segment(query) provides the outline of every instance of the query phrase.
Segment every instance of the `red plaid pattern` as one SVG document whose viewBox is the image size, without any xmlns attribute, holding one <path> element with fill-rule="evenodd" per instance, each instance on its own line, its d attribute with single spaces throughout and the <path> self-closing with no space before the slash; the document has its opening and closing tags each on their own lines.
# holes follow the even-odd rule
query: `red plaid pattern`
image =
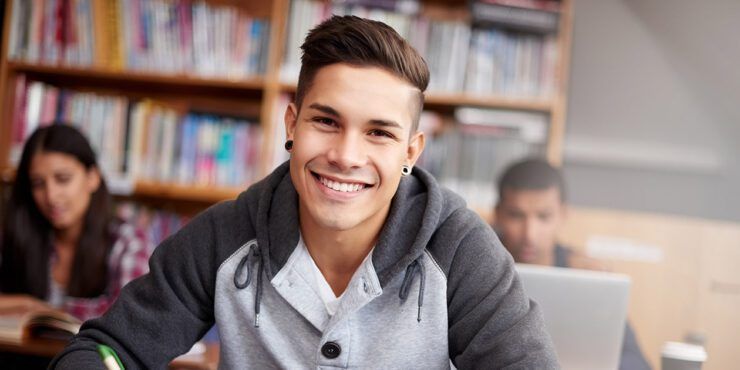
<svg viewBox="0 0 740 370">
<path fill-rule="evenodd" d="M 152 244 L 142 231 L 129 224 L 123 224 L 117 229 L 118 237 L 114 245 L 109 258 L 109 280 L 106 293 L 98 297 L 90 298 L 64 297 L 63 309 L 67 312 L 83 321 L 100 316 L 106 312 L 118 296 L 122 288 L 130 281 L 148 272 L 148 260 L 154 248 Z"/>
</svg>

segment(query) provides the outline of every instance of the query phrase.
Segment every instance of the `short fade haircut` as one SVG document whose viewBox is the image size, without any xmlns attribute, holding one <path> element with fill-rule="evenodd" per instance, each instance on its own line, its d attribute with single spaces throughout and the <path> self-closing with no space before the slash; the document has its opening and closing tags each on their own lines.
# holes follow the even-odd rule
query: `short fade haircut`
<svg viewBox="0 0 740 370">
<path fill-rule="evenodd" d="M 504 194 L 505 190 L 521 191 L 522 190 L 546 190 L 554 187 L 558 190 L 561 202 L 564 203 L 566 199 L 566 194 L 564 181 L 561 172 L 546 161 L 539 158 L 529 158 L 513 164 L 506 169 L 500 178 L 498 183 L 499 203 L 503 201 Z"/>
<path fill-rule="evenodd" d="M 424 94 L 429 82 L 429 71 L 426 63 L 416 50 L 392 28 L 384 23 L 354 16 L 334 16 L 310 30 L 301 48 L 303 52 L 301 59 L 302 63 L 299 75 L 295 101 L 299 111 L 305 95 L 310 88 L 319 69 L 333 64 L 342 63 L 359 67 L 379 67 L 408 82 L 420 91 L 412 122 L 412 132 L 417 131 L 420 113 L 423 106 Z"/>
</svg>

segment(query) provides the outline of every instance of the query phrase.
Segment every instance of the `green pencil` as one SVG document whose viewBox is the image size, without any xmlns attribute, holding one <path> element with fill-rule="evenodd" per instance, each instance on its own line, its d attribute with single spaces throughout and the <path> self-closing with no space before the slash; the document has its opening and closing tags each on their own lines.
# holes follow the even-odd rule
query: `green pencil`
<svg viewBox="0 0 740 370">
<path fill-rule="evenodd" d="M 125 370 L 120 360 L 113 349 L 106 345 L 100 344 L 96 347 L 105 365 L 108 370 Z"/>
</svg>

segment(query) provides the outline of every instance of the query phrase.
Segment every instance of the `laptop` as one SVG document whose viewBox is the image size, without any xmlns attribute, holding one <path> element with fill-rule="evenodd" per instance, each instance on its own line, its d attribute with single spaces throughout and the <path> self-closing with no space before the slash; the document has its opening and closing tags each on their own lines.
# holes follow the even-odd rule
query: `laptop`
<svg viewBox="0 0 740 370">
<path fill-rule="evenodd" d="M 630 283 L 630 278 L 626 275 L 602 272 L 521 264 L 517 264 L 516 268 L 526 292 L 530 298 L 539 304 L 544 315 L 546 327 L 552 338 L 561 367 L 565 370 L 613 370 L 618 368 L 627 313 Z"/>
</svg>

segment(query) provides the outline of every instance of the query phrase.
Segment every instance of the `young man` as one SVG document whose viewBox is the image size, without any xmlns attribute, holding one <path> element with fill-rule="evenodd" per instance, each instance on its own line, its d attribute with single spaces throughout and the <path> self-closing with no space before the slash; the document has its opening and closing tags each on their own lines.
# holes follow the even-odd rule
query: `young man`
<svg viewBox="0 0 740 370">
<path fill-rule="evenodd" d="M 129 285 L 109 312 L 100 319 L 88 322 L 70 345 L 55 360 L 53 366 L 66 369 L 102 366 L 93 349 L 96 343 L 105 343 L 116 350 L 127 368 L 163 368 L 173 357 L 186 351 L 215 321 L 221 333 L 220 367 L 234 368 L 447 368 L 451 360 L 458 368 L 557 368 L 556 359 L 538 307 L 527 299 L 513 268 L 513 261 L 488 226 L 464 206 L 462 199 L 439 187 L 426 171 L 411 169 L 424 147 L 424 136 L 416 128 L 429 76 L 425 61 L 387 25 L 354 17 L 334 17 L 312 30 L 306 38 L 295 103 L 284 114 L 291 160 L 232 201 L 213 206 L 157 248 L 150 262 L 151 273 Z"/>
<path fill-rule="evenodd" d="M 495 228 L 503 243 L 517 262 L 542 265 L 591 269 L 598 268 L 595 262 L 557 243 L 557 235 L 566 217 L 565 194 L 565 185 L 560 171 L 542 159 L 527 159 L 512 165 L 503 172 L 498 185 L 499 199 L 495 209 Z M 637 370 L 650 369 L 638 345 L 634 332 L 628 322 L 626 327 L 619 370 Z"/>
</svg>

